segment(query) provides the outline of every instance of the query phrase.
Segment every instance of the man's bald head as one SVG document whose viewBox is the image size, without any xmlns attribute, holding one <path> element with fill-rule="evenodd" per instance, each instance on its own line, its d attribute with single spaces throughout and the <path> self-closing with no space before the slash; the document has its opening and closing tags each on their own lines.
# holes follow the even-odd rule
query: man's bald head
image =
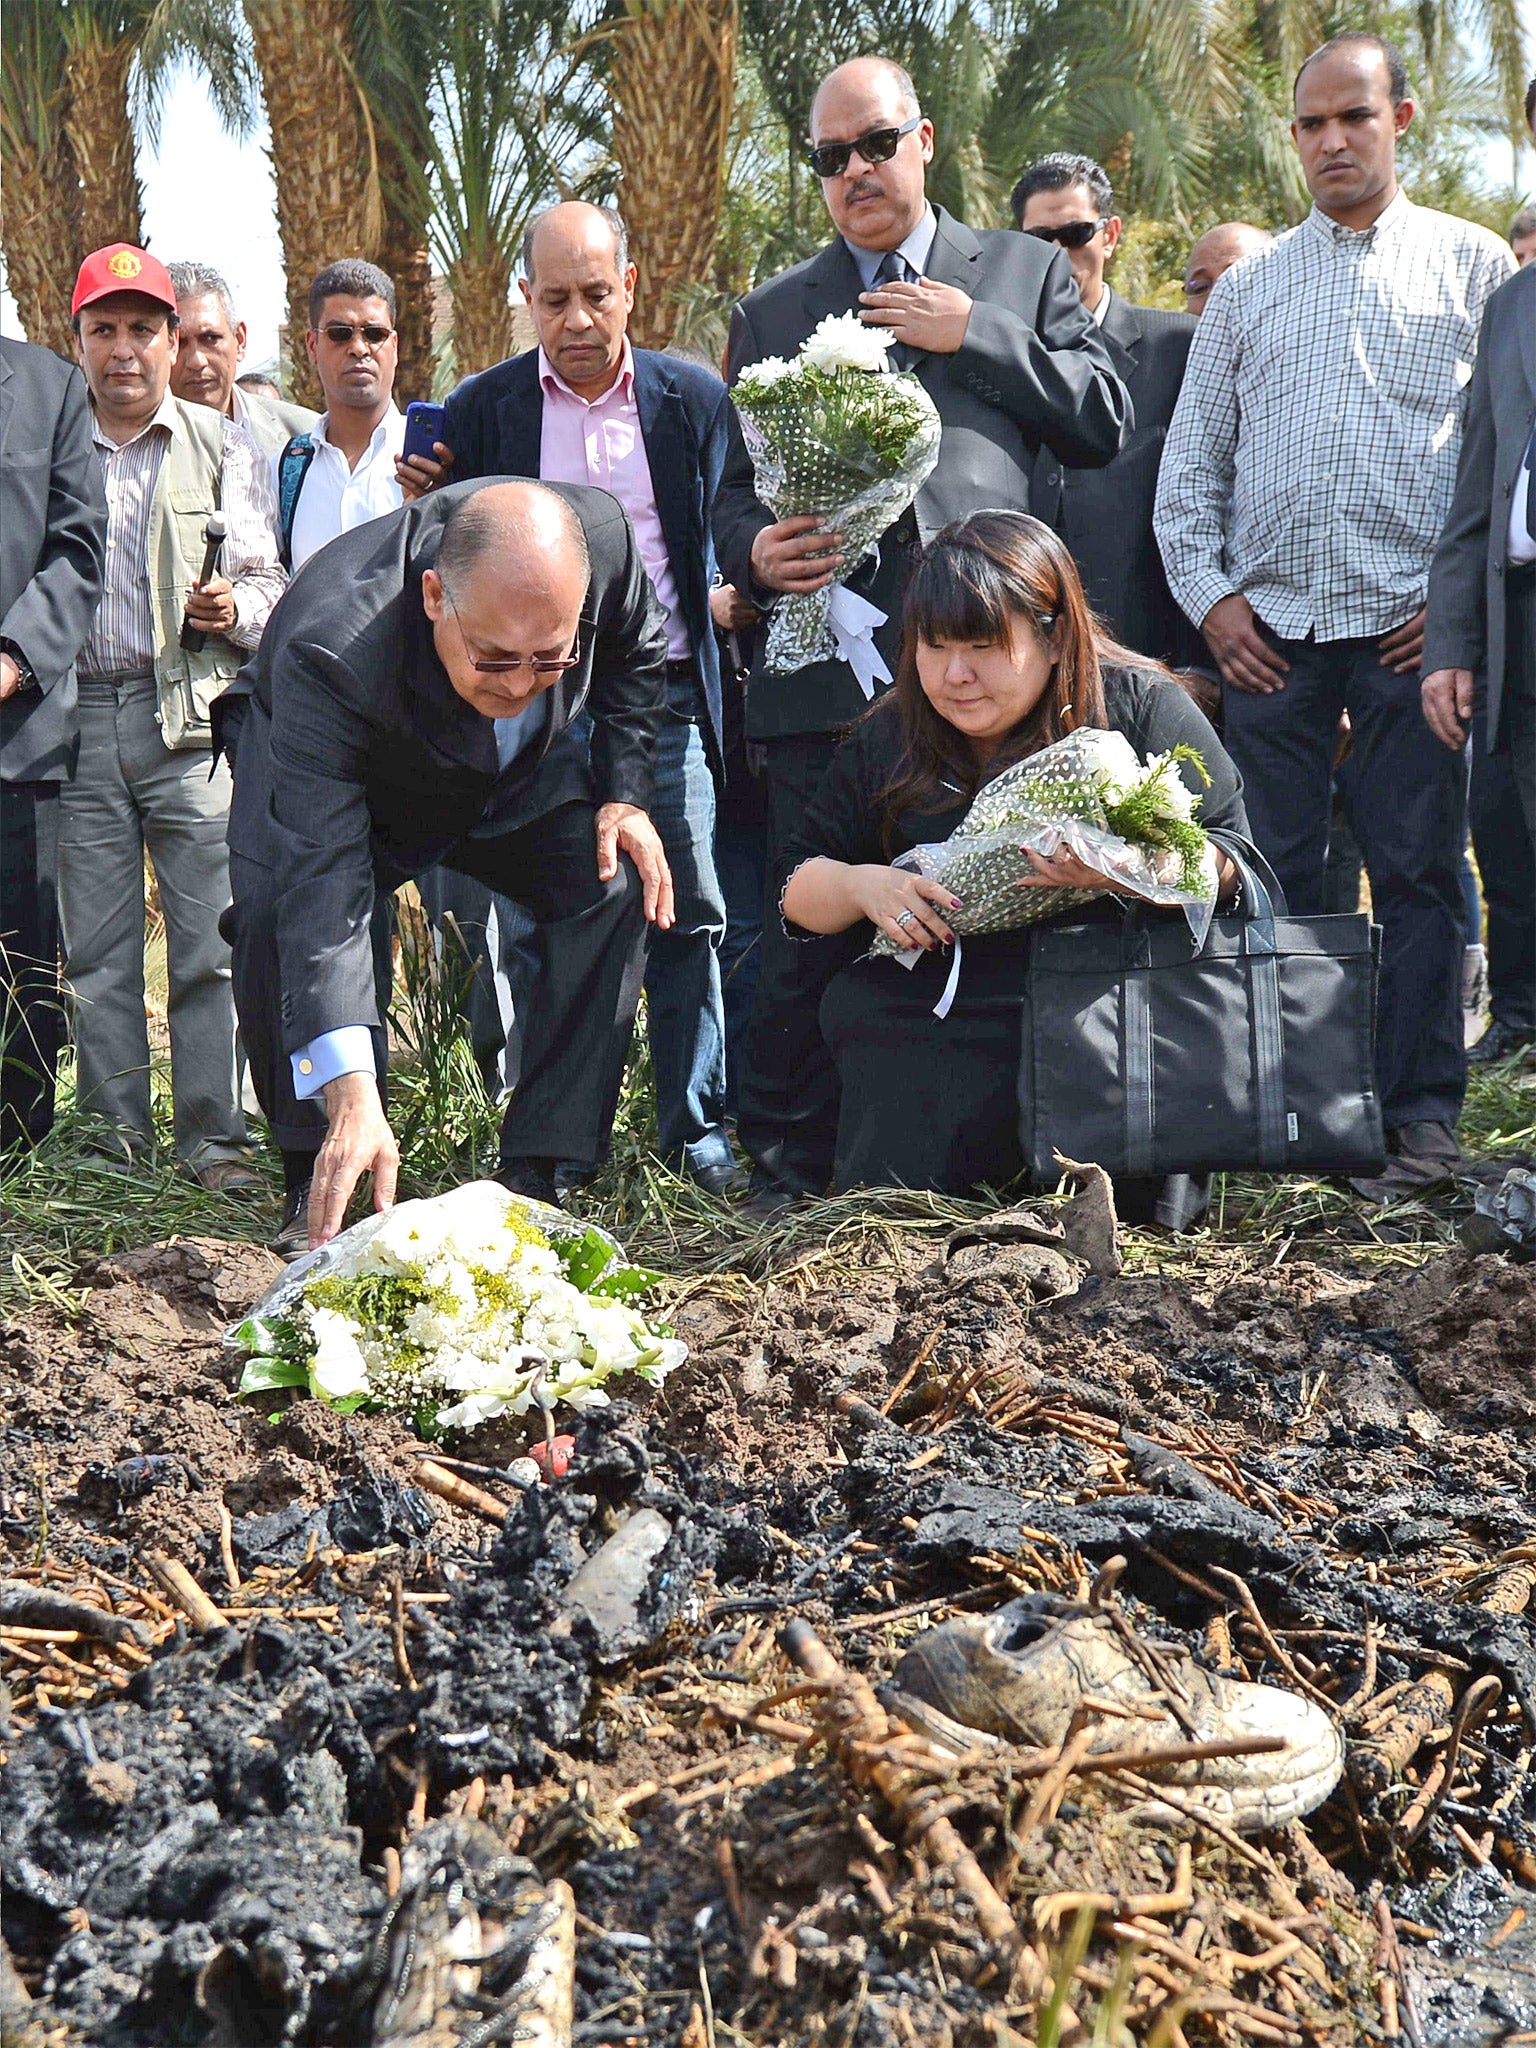
<svg viewBox="0 0 1536 2048">
<path fill-rule="evenodd" d="M 586 534 L 570 502 L 541 484 L 523 479 L 486 487 L 456 504 L 445 523 L 436 567 L 451 603 L 485 572 L 506 583 L 567 586 L 575 579 L 584 594 L 590 571 Z"/>
<path fill-rule="evenodd" d="M 1214 283 L 1238 261 L 1271 243 L 1274 237 L 1266 230 L 1243 222 L 1227 222 L 1212 228 L 1196 242 L 1187 261 L 1184 288 L 1188 310 L 1198 317 L 1204 310 Z"/>
<path fill-rule="evenodd" d="M 913 80 L 905 68 L 894 60 L 875 55 L 851 59 L 837 66 L 822 79 L 813 98 L 810 121 L 813 139 L 818 139 L 817 116 L 825 101 L 851 95 L 865 96 L 872 93 L 889 98 L 892 109 L 898 112 L 902 121 L 920 114 L 920 106 Z"/>
<path fill-rule="evenodd" d="M 456 692 L 487 718 L 517 717 L 578 653 L 581 615 L 590 580 L 589 553 L 580 519 L 568 501 L 537 482 L 518 480 L 486 486 L 455 504 L 444 525 L 436 568 L 422 571 L 422 599 L 438 656 Z"/>
<path fill-rule="evenodd" d="M 622 274 L 629 264 L 628 231 L 619 210 L 582 201 L 564 201 L 547 208 L 533 217 L 525 231 L 522 246 L 522 273 L 531 283 L 536 277 L 541 244 L 564 254 L 573 250 L 595 253 L 611 260 L 615 274 Z"/>
</svg>

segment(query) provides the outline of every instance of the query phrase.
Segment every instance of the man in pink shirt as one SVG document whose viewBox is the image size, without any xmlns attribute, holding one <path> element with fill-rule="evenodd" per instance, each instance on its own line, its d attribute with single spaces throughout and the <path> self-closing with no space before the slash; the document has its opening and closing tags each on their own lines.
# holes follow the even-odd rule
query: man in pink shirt
<svg viewBox="0 0 1536 2048">
<path fill-rule="evenodd" d="M 509 474 L 601 487 L 622 503 L 661 606 L 668 615 L 668 715 L 658 742 L 652 819 L 661 835 L 673 876 L 676 918 L 670 931 L 653 931 L 645 984 L 661 1155 L 721 1199 L 743 1190 L 724 1121 L 724 1033 L 719 958 L 726 913 L 714 860 L 716 781 L 723 757 L 720 665 L 708 601 L 716 570 L 710 515 L 726 451 L 729 404 L 722 380 L 696 364 L 631 346 L 627 333 L 636 277 L 622 220 L 614 210 L 570 201 L 537 216 L 523 241 L 523 288 L 539 337 L 538 347 L 465 381 L 448 400 L 440 460 L 401 464 L 397 473 L 408 498 L 445 481 Z"/>
</svg>

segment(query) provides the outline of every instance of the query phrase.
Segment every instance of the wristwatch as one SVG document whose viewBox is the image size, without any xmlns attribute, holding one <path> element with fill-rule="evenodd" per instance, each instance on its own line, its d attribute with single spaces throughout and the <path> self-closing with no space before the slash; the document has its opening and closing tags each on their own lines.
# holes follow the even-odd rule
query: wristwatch
<svg viewBox="0 0 1536 2048">
<path fill-rule="evenodd" d="M 37 679 L 22 651 L 15 643 L 7 639 L 0 639 L 0 653 L 8 654 L 18 670 L 18 691 L 22 692 L 37 687 Z"/>
</svg>

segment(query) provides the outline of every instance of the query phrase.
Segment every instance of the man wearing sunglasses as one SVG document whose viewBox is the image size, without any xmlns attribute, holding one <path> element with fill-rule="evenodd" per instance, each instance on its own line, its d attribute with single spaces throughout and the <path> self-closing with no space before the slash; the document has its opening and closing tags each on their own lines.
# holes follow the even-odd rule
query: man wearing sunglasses
<svg viewBox="0 0 1536 2048">
<path fill-rule="evenodd" d="M 312 429 L 294 434 L 272 461 L 274 491 L 279 507 L 279 537 L 285 562 L 294 570 L 339 534 L 400 507 L 402 499 L 394 471 L 404 442 L 405 420 L 392 399 L 398 356 L 395 286 L 389 275 L 371 263 L 352 258 L 329 265 L 316 276 L 309 291 L 309 328 L 304 342 L 325 396 L 326 409 Z"/>
<path fill-rule="evenodd" d="M 887 59 L 863 58 L 840 66 L 822 81 L 812 106 L 810 157 L 835 235 L 820 255 L 755 289 L 734 311 L 728 357 L 730 376 L 766 356 L 791 357 L 824 317 L 852 312 L 892 333 L 896 364 L 915 370 L 939 411 L 944 431 L 939 462 L 911 507 L 862 563 L 848 562 L 812 516 L 778 520 L 756 495 L 752 464 L 735 428 L 713 525 L 724 578 L 759 606 L 842 579 L 886 616 L 874 636 L 889 668 L 895 667 L 902 593 L 915 547 L 949 520 L 982 506 L 1029 508 L 1031 470 L 1042 446 L 1069 464 L 1103 464 L 1116 454 L 1127 426 L 1128 401 L 1060 250 L 1007 232 L 975 232 L 926 199 L 925 178 L 935 141 L 906 72 Z M 787 675 L 756 669 L 748 685 L 747 736 L 763 750 L 769 810 L 769 887 L 758 988 L 740 1090 L 738 1134 L 755 1161 L 753 1212 L 766 1217 L 799 1194 L 820 1192 L 831 1177 L 838 1085 L 817 1024 L 818 999 L 840 951 L 836 941 L 791 942 L 783 932 L 776 903 L 800 820 L 845 726 L 863 710 L 865 699 L 848 664 L 823 660 Z"/>
<path fill-rule="evenodd" d="M 1045 447 L 1036 459 L 1030 508 L 1062 535 L 1076 560 L 1090 604 L 1122 643 L 1183 670 L 1207 659 L 1202 641 L 1171 596 L 1153 529 L 1153 508 L 1162 449 L 1181 385 L 1195 323 L 1189 314 L 1133 305 L 1111 287 L 1106 274 L 1123 231 L 1108 176 L 1097 161 L 1058 151 L 1027 167 L 1011 195 L 1013 215 L 1022 233 L 1065 250 L 1085 309 L 1094 321 L 1135 409 L 1133 433 L 1110 465 L 1096 469 L 1076 469 Z"/>
<path fill-rule="evenodd" d="M 323 573 L 298 576 L 256 659 L 220 703 L 219 740 L 234 759 L 235 793 L 230 826 L 235 997 L 253 1080 L 283 1162 L 291 1210 L 317 1245 L 338 1231 L 359 1178 L 372 1172 L 376 1207 L 392 1201 L 399 1156 L 380 1095 L 388 1048 L 370 930 L 377 897 L 438 863 L 523 903 L 535 919 L 538 962 L 524 1033 L 520 1076 L 503 1124 L 499 1178 L 513 1190 L 553 1202 L 556 1160 L 594 1167 L 609 1137 L 644 971 L 646 921 L 665 931 L 673 919 L 671 876 L 648 811 L 666 694 L 666 628 L 627 517 L 605 491 L 492 477 L 453 486 L 335 540 Z M 571 727 L 589 713 L 590 744 Z"/>
</svg>

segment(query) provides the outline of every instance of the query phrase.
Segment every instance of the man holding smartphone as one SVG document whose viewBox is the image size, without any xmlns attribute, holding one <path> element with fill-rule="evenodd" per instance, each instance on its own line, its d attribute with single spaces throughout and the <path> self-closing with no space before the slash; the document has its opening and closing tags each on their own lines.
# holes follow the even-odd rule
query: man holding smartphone
<svg viewBox="0 0 1536 2048">
<path fill-rule="evenodd" d="M 328 266 L 311 283 L 306 347 L 325 395 L 326 409 L 312 430 L 295 434 L 272 460 L 273 486 L 279 509 L 279 538 L 285 563 L 293 572 L 330 541 L 362 523 L 398 509 L 402 501 L 394 470 L 404 444 L 405 418 L 392 399 L 398 357 L 395 286 L 387 274 L 371 263 L 351 258 Z"/>
</svg>

